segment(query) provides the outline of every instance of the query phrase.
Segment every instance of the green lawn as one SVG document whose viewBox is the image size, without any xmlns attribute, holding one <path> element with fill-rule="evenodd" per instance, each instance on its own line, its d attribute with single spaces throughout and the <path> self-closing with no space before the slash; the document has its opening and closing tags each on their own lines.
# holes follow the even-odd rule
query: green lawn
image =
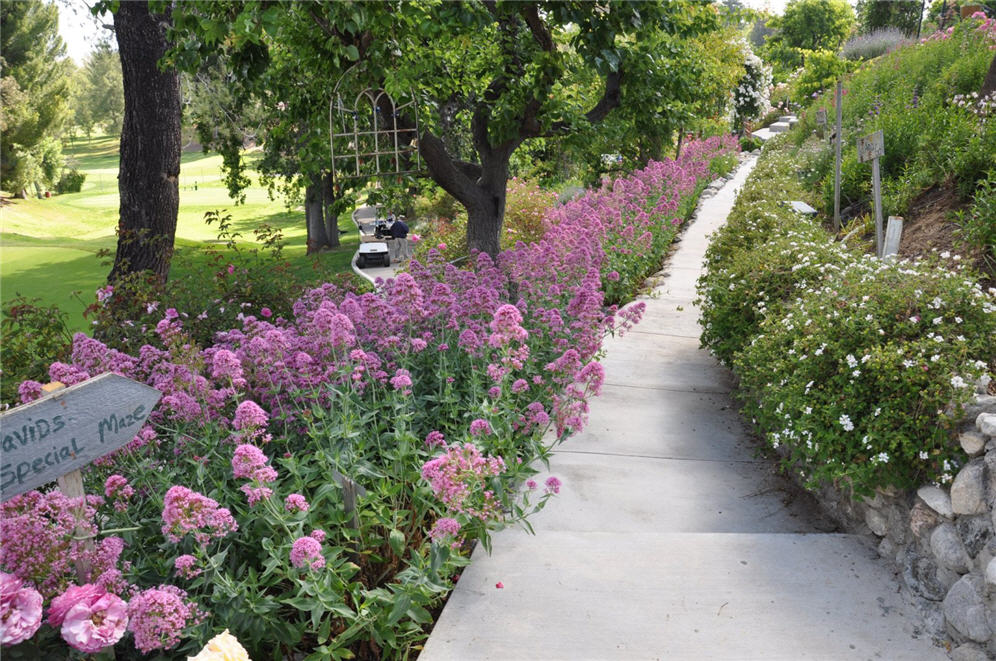
<svg viewBox="0 0 996 661">
<path fill-rule="evenodd" d="M 63 148 L 69 165 L 88 174 L 81 193 L 59 195 L 46 199 L 9 200 L 0 210 L 0 296 L 4 304 L 19 294 L 55 305 L 70 313 L 70 323 L 75 330 L 87 327 L 81 311 L 93 300 L 95 290 L 103 285 L 110 267 L 96 255 L 100 249 L 115 250 L 119 200 L 117 189 L 118 147 L 117 137 L 104 136 L 78 141 Z M 176 261 L 178 269 L 184 270 L 206 264 L 205 247 L 217 247 L 217 228 L 204 223 L 204 212 L 224 209 L 232 216 L 232 229 L 242 234 L 242 243 L 253 244 L 252 230 L 262 222 L 280 229 L 286 241 L 285 256 L 291 261 L 296 272 L 307 278 L 313 272 L 316 258 L 324 271 L 347 270 L 358 239 L 352 230 L 342 236 L 343 248 L 315 257 L 305 257 L 306 235 L 303 208 L 288 209 L 283 199 L 271 200 L 254 175 L 254 186 L 247 191 L 245 203 L 237 206 L 229 197 L 221 173 L 221 156 L 192 151 L 183 153 L 181 164 L 180 195 L 176 247 L 190 259 Z M 339 222 L 342 230 L 354 229 L 346 217 Z"/>
</svg>

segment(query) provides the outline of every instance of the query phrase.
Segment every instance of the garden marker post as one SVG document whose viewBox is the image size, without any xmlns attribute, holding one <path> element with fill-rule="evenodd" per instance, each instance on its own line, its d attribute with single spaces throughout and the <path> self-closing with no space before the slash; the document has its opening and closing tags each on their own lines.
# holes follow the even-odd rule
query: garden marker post
<svg viewBox="0 0 996 661">
<path fill-rule="evenodd" d="M 827 123 L 826 110 L 824 107 L 816 110 L 816 118 L 818 137 L 822 138 L 827 135 L 826 127 Z"/>
<path fill-rule="evenodd" d="M 840 211 L 841 160 L 842 120 L 842 81 L 839 80 L 836 85 L 835 100 L 835 158 L 834 181 L 834 222 L 833 227 L 835 233 L 840 231 L 841 224 Z"/>
<path fill-rule="evenodd" d="M 881 258 L 883 254 L 883 229 L 879 157 L 884 155 L 884 132 L 880 130 L 869 135 L 858 138 L 858 161 L 863 162 L 872 161 L 872 181 L 875 218 L 876 242 L 876 255 Z"/>
<path fill-rule="evenodd" d="M 903 225 L 903 218 L 896 216 L 889 216 L 884 241 L 884 245 L 882 253 L 882 258 L 898 255 Z"/>
</svg>

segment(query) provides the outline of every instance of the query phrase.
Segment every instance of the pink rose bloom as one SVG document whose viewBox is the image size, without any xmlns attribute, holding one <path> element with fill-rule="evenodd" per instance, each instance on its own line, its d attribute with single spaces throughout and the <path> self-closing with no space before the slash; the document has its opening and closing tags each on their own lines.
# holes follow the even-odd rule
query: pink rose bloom
<svg viewBox="0 0 996 661">
<path fill-rule="evenodd" d="M 0 572 L 0 644 L 5 646 L 18 644 L 31 638 L 42 624 L 42 596 L 37 590 L 23 585 L 23 581 L 14 575 Z"/>
<path fill-rule="evenodd" d="M 121 639 L 125 632 L 128 624 L 127 605 L 121 598 L 109 593 L 105 593 L 93 602 L 80 601 L 67 612 L 61 628 L 61 636 L 72 647 L 85 653 L 96 653 L 107 647 L 112 646 Z"/>
<path fill-rule="evenodd" d="M 107 591 L 98 585 L 89 583 L 81 586 L 70 585 L 64 593 L 52 599 L 49 609 L 47 621 L 50 626 L 57 629 L 61 627 L 67 614 L 76 604 L 81 602 L 90 603 L 95 601 Z"/>
</svg>

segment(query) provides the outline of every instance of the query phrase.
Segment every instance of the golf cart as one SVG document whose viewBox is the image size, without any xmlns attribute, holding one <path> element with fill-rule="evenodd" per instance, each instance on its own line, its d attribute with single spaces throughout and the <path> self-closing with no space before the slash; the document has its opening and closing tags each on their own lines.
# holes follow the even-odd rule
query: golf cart
<svg viewBox="0 0 996 661">
<path fill-rule="evenodd" d="M 379 264 L 385 267 L 389 267 L 391 263 L 391 258 L 387 243 L 378 241 L 360 243 L 356 264 L 358 268 L 367 268 L 365 267 Z"/>
</svg>

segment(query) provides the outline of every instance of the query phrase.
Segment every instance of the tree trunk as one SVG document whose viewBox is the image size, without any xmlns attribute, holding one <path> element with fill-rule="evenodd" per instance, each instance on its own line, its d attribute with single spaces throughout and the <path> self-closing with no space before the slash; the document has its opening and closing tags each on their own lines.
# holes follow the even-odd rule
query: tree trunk
<svg viewBox="0 0 996 661">
<path fill-rule="evenodd" d="M 340 246 L 340 238 L 338 224 L 338 213 L 339 207 L 337 203 L 338 199 L 336 193 L 333 183 L 333 175 L 331 171 L 327 171 L 324 175 L 323 182 L 323 195 L 324 225 L 328 241 L 328 245 L 332 248 L 336 248 Z"/>
<path fill-rule="evenodd" d="M 170 20 L 169 9 L 165 15 L 150 15 L 148 1 L 121 2 L 114 16 L 114 26 L 121 61 L 125 107 L 120 144 L 119 186 L 120 208 L 117 249 L 109 280 L 113 281 L 128 273 L 151 270 L 162 283 L 168 278 L 176 230 L 179 196 L 181 97 L 179 76 L 175 69 L 160 71 L 158 62 L 167 50 L 166 28 Z"/>
<path fill-rule="evenodd" d="M 323 209 L 324 198 L 322 190 L 323 177 L 319 174 L 312 174 L 305 192 L 305 212 L 307 231 L 307 254 L 313 254 L 328 246 L 329 241 L 326 231 Z"/>
<path fill-rule="evenodd" d="M 996 56 L 994 56 L 987 73 L 980 91 L 980 98 L 983 98 L 996 91 Z"/>
</svg>

